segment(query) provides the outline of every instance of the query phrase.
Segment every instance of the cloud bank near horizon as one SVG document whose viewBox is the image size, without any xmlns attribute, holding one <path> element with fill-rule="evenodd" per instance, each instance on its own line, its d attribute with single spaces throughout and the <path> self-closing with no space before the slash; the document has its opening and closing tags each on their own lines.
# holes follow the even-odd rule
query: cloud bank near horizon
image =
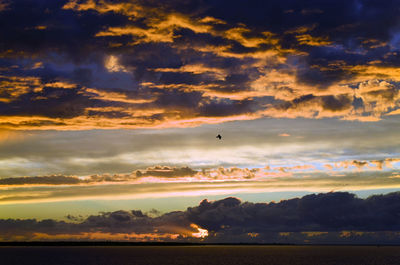
<svg viewBox="0 0 400 265">
<path fill-rule="evenodd" d="M 120 1 L 101 0 L 57 1 L 43 0 L 37 3 L 24 0 L 10 0 L 1 5 L 0 34 L 0 109 L 1 117 L 0 128 L 15 130 L 78 130 L 95 129 L 187 127 L 231 121 L 251 120 L 264 117 L 281 118 L 335 118 L 344 120 L 377 121 L 388 115 L 399 115 L 399 33 L 398 5 L 396 1 L 375 2 L 371 1 L 327 1 L 305 3 L 300 6 L 293 1 L 248 1 L 245 6 L 239 1 L 169 1 L 162 3 L 142 0 Z"/>
<path fill-rule="evenodd" d="M 68 221 L 60 221 L 49 219 L 40 221 L 33 219 L 0 219 L 0 236 L 1 241 L 62 240 L 97 240 L 203 242 L 303 243 L 362 243 L 366 244 L 383 243 L 399 243 L 400 224 L 399 220 L 400 206 L 400 196 L 399 192 L 382 195 L 374 195 L 364 199 L 357 198 L 354 194 L 343 192 L 332 192 L 308 195 L 300 198 L 268 203 L 261 203 L 243 202 L 236 198 L 231 197 L 215 201 L 204 200 L 197 206 L 188 208 L 184 211 L 176 211 L 163 214 L 145 213 L 138 210 L 108 212 L 83 218 L 67 216 Z"/>
</svg>

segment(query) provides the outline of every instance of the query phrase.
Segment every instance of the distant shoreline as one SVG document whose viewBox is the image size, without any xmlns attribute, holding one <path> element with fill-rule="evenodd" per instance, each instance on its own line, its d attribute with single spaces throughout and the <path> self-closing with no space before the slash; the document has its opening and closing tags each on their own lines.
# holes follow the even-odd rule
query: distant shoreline
<svg viewBox="0 0 400 265">
<path fill-rule="evenodd" d="M 107 241 L 91 242 L 85 241 L 81 242 L 75 241 L 49 241 L 45 242 L 39 241 L 31 241 L 27 242 L 0 242 L 0 247 L 5 246 L 373 246 L 377 247 L 392 246 L 400 246 L 399 244 L 302 244 L 262 243 L 190 243 L 168 242 L 123 242 Z"/>
</svg>

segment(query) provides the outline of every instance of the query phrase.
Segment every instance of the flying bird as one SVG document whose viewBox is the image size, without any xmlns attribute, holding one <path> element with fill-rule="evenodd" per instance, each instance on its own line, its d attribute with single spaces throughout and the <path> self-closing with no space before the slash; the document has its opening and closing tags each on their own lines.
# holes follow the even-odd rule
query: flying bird
<svg viewBox="0 0 400 265">
<path fill-rule="evenodd" d="M 217 138 L 220 140 L 222 139 L 222 137 L 219 133 L 216 137 Z"/>
</svg>

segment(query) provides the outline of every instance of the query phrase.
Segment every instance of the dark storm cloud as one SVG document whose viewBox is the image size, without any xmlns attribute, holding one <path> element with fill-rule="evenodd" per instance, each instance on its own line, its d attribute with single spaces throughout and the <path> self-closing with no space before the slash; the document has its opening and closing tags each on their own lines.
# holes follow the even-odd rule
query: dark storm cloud
<svg viewBox="0 0 400 265">
<path fill-rule="evenodd" d="M 25 238 L 31 238 L 34 233 L 44 233 L 48 235 L 53 235 L 61 234 L 65 237 L 87 233 L 105 233 L 166 234 L 180 234 L 175 240 L 195 240 L 193 233 L 197 232 L 197 227 L 208 230 L 208 236 L 204 239 L 209 242 L 302 242 L 306 239 L 313 243 L 324 242 L 367 242 L 398 242 L 396 235 L 400 229 L 400 224 L 398 216 L 400 212 L 400 193 L 393 193 L 382 195 L 376 195 L 363 199 L 358 198 L 353 194 L 342 192 L 321 194 L 313 194 L 298 198 L 268 203 L 260 203 L 242 202 L 238 199 L 233 197 L 211 202 L 204 199 L 197 207 L 190 207 L 185 211 L 175 211 L 152 217 L 138 210 L 109 212 L 90 216 L 83 220 L 79 220 L 73 223 L 68 223 L 63 221 L 49 220 L 38 221 L 34 219 L 26 220 L 4 219 L 0 221 L 0 232 L 3 240 L 11 240 L 13 236 L 21 236 Z"/>
<path fill-rule="evenodd" d="M 37 1 L 15 0 L 1 6 L 0 29 L 0 112 L 8 118 L 1 126 L 5 128 L 33 129 L 39 127 L 47 129 L 126 128 L 189 126 L 210 122 L 204 116 L 218 117 L 212 122 L 240 119 L 254 119 L 266 116 L 279 118 L 312 117 L 337 117 L 347 120 L 377 121 L 386 113 L 396 111 L 398 107 L 398 84 L 400 77 L 398 71 L 400 22 L 398 14 L 399 1 L 314 1 L 305 3 L 296 1 L 232 1 L 144 1 L 140 0 L 114 1 L 71 0 L 67 1 Z M 392 85 L 393 94 L 381 95 L 380 87 L 363 95 L 356 91 L 364 82 L 384 81 Z M 76 85 L 74 89 L 64 87 L 46 88 L 48 82 L 66 82 Z M 309 96 L 315 97 L 312 106 L 298 105 L 297 101 Z M 86 88 L 95 89 L 99 95 L 95 97 L 88 95 Z M 272 98 L 267 104 L 258 104 L 265 97 Z M 384 96 L 386 108 L 378 108 Z M 49 98 L 53 93 L 59 93 L 58 97 Z M 196 123 L 195 118 L 204 118 Z M 155 106 L 159 110 L 150 112 Z M 97 118 L 102 122 L 93 122 Z"/>
</svg>

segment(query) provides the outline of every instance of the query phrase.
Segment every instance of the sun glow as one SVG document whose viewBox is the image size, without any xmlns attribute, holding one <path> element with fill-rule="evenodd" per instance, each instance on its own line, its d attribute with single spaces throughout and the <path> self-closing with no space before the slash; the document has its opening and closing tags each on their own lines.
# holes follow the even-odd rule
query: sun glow
<svg viewBox="0 0 400 265">
<path fill-rule="evenodd" d="M 204 238 L 208 236 L 209 234 L 208 235 L 208 230 L 200 228 L 199 226 L 195 224 L 193 224 L 189 225 L 193 228 L 197 229 L 199 231 L 196 233 L 192 233 L 192 236 L 196 238 Z"/>
</svg>

